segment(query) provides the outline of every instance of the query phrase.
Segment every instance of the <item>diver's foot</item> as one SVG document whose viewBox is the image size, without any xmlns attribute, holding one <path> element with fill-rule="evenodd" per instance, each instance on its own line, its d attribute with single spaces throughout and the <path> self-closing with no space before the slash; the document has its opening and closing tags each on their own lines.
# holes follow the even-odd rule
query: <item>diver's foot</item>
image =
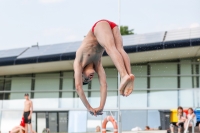
<svg viewBox="0 0 200 133">
<path fill-rule="evenodd" d="M 120 87 L 119 88 L 121 96 L 122 95 L 124 95 L 124 91 L 126 87 L 126 86 L 129 82 L 131 79 L 131 78 L 128 74 L 126 75 L 125 76 L 121 78 Z"/>
<path fill-rule="evenodd" d="M 132 92 L 133 91 L 134 83 L 135 76 L 132 74 L 130 74 L 130 79 L 126 86 L 125 87 L 123 96 L 124 95 L 125 96 L 129 96 Z"/>
</svg>

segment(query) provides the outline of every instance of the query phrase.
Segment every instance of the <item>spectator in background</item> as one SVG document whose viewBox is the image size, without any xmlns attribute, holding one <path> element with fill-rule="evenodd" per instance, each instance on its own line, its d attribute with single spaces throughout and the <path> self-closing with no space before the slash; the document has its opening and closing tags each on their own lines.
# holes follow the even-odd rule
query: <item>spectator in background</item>
<svg viewBox="0 0 200 133">
<path fill-rule="evenodd" d="M 148 125 L 147 127 L 146 125 L 145 130 L 157 130 L 159 129 L 150 128 Z"/>
<path fill-rule="evenodd" d="M 174 128 L 175 126 L 178 127 L 178 133 L 181 133 L 182 128 L 183 130 L 185 119 L 186 121 L 186 115 L 183 111 L 183 109 L 180 105 L 177 109 L 177 112 L 178 122 L 174 124 L 175 123 L 171 123 L 170 126 L 171 133 L 174 133 Z"/>
<path fill-rule="evenodd" d="M 198 123 L 199 125 L 199 132 L 200 130 L 200 123 Z"/>
<path fill-rule="evenodd" d="M 44 128 L 42 132 L 43 133 L 50 133 L 50 129 L 46 128 Z"/>
<path fill-rule="evenodd" d="M 101 130 L 100 126 L 97 126 L 95 131 L 97 132 L 101 132 Z"/>
<path fill-rule="evenodd" d="M 145 130 L 150 130 L 150 128 L 151 127 L 147 126 L 146 125 Z"/>
<path fill-rule="evenodd" d="M 189 108 L 188 111 L 188 116 L 187 114 L 186 119 L 184 125 L 185 130 L 187 127 L 188 122 L 192 119 L 194 120 L 194 123 L 197 123 L 195 122 L 196 118 L 196 114 L 195 116 L 194 111 L 192 108 Z M 189 127 L 192 127 L 193 123 L 191 121 L 189 124 Z"/>
<path fill-rule="evenodd" d="M 198 123 L 199 125 L 199 132 L 200 130 L 200 123 Z"/>
</svg>

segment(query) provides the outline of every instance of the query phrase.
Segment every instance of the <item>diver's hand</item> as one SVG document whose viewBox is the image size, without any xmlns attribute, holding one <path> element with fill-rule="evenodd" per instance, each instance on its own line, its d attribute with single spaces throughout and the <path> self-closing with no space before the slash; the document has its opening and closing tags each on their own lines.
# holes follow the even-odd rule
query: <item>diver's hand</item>
<svg viewBox="0 0 200 133">
<path fill-rule="evenodd" d="M 96 111 L 97 115 L 102 115 L 103 113 L 102 114 L 103 108 L 101 107 L 97 107 L 99 108 L 94 108 Z"/>
<path fill-rule="evenodd" d="M 96 110 L 91 107 L 87 110 L 89 110 L 90 114 L 96 116 L 97 114 L 96 115 Z"/>
</svg>

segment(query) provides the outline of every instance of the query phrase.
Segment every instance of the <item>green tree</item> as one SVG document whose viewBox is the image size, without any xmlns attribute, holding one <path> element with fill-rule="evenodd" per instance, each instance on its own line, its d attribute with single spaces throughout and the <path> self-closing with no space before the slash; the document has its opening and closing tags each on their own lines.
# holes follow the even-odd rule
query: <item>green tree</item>
<svg viewBox="0 0 200 133">
<path fill-rule="evenodd" d="M 133 33 L 134 29 L 129 29 L 128 26 L 120 26 L 120 31 L 121 35 L 129 35 L 134 34 L 134 31 Z"/>
</svg>

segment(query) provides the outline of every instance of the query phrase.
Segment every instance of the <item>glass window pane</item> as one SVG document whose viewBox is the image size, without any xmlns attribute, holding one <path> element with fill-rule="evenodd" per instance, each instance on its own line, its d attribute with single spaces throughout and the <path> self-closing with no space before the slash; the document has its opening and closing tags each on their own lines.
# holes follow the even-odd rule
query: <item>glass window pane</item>
<svg viewBox="0 0 200 133">
<path fill-rule="evenodd" d="M 98 91 L 93 91 L 89 93 L 91 93 L 91 97 L 89 98 L 91 106 L 94 107 L 99 107 L 100 103 L 100 87 L 99 80 L 97 75 L 95 75 L 91 83 L 91 87 L 92 91 L 94 89 Z M 118 90 L 117 85 L 118 87 L 117 80 L 117 70 L 114 68 L 105 68 L 106 75 L 107 81 L 106 79 L 108 88 L 108 90 L 110 89 L 114 89 Z M 107 93 L 107 97 L 105 107 L 103 108 L 113 108 L 111 107 L 116 108 L 117 106 L 117 91 L 108 91 Z"/>
<path fill-rule="evenodd" d="M 199 88 L 195 91 L 198 93 L 194 93 L 197 95 L 197 101 L 196 99 L 197 103 L 197 106 L 195 107 L 200 107 L 200 63 L 199 65 L 199 74 L 198 72 L 199 76 Z"/>
<path fill-rule="evenodd" d="M 36 130 L 36 113 L 32 113 L 31 121 L 32 125 L 32 128 L 35 132 Z"/>
<path fill-rule="evenodd" d="M 160 112 L 157 110 L 148 110 L 148 119 L 147 117 L 148 121 L 148 124 L 147 125 L 151 128 L 158 129 L 158 128 L 160 125 Z"/>
<path fill-rule="evenodd" d="M 38 109 L 45 109 L 43 108 L 48 109 L 58 108 L 59 107 L 58 103 L 59 105 L 59 98 L 39 98 L 37 99 L 32 99 L 33 103 L 33 108 L 37 110 Z"/>
<path fill-rule="evenodd" d="M 61 113 L 63 112 L 59 112 L 59 132 L 67 132 L 68 130 L 68 113 L 66 112 Z"/>
<path fill-rule="evenodd" d="M 92 89 L 97 89 L 98 90 L 99 89 L 100 91 L 100 87 L 99 80 L 97 74 L 95 74 L 95 75 L 91 82 L 91 89 L 94 90 Z"/>
<path fill-rule="evenodd" d="M 87 111 L 69 111 L 69 117 L 68 132 L 70 133 L 75 132 L 73 133 L 78 132 L 86 132 L 87 124 Z"/>
<path fill-rule="evenodd" d="M 107 89 L 114 89 L 118 90 L 118 72 L 116 68 L 105 68 L 107 85 L 108 86 Z"/>
<path fill-rule="evenodd" d="M 180 106 L 185 107 L 193 107 L 193 97 L 194 99 L 193 94 L 193 89 L 188 89 L 190 90 L 186 89 L 188 90 L 181 89 L 179 92 Z"/>
<path fill-rule="evenodd" d="M 37 113 L 37 131 L 38 133 L 42 133 L 44 129 L 45 127 L 46 129 L 46 114 L 44 113 Z"/>
<path fill-rule="evenodd" d="M 41 91 L 41 90 L 49 92 L 47 91 L 51 90 L 59 90 L 60 78 L 59 79 L 60 75 L 59 73 L 50 73 L 48 74 L 36 74 L 35 85 L 35 89 L 36 91 Z M 37 93 L 37 92 L 34 94 L 34 98 L 58 98 L 59 96 L 59 92 L 46 93 L 42 92 L 43 93 Z"/>
<path fill-rule="evenodd" d="M 189 60 L 182 60 L 180 66 L 180 75 L 181 73 L 180 82 L 180 88 L 192 88 L 192 76 L 190 76 L 192 73 L 192 68 L 191 61 Z"/>
<path fill-rule="evenodd" d="M 23 109 L 24 105 L 24 101 L 25 101 L 24 97 L 24 93 L 5 93 L 5 95 L 9 94 L 7 95 L 13 95 L 13 99 L 12 100 L 8 99 L 7 100 L 3 100 L 3 107 L 2 105 L 3 109 Z M 14 98 L 15 97 L 17 98 Z"/>
<path fill-rule="evenodd" d="M 76 91 L 71 91 L 73 92 L 62 92 L 62 98 L 73 98 L 75 94 L 76 95 L 77 95 Z"/>
<path fill-rule="evenodd" d="M 79 98 L 76 94 L 75 102 L 76 100 L 75 104 L 75 108 L 80 108 L 85 109 L 85 107 L 80 98 L 80 96 Z M 88 93 L 86 90 L 84 93 L 87 99 L 88 99 Z M 88 100 L 88 101 L 89 101 L 90 100 Z"/>
<path fill-rule="evenodd" d="M 151 71 L 150 73 L 152 76 L 157 75 L 161 76 L 166 75 L 175 75 L 173 76 L 177 75 L 177 64 L 173 63 L 151 63 L 150 66 L 151 66 L 150 69 L 151 67 L 150 71 Z"/>
<path fill-rule="evenodd" d="M 200 107 L 200 89 L 198 89 L 200 88 L 196 89 L 195 93 L 196 97 L 196 103 L 195 101 L 196 107 Z"/>
<path fill-rule="evenodd" d="M 24 94 L 25 93 L 30 92 L 31 90 L 31 81 L 32 81 L 31 77 L 22 78 L 18 77 L 13 77 L 11 81 L 11 91 L 23 91 L 25 92 L 23 93 L 11 93 L 10 95 L 10 99 L 24 99 Z"/>
<path fill-rule="evenodd" d="M 90 104 L 93 108 L 98 107 L 99 107 L 100 103 L 100 92 L 98 91 L 94 91 L 96 92 L 91 92 L 91 97 L 89 98 L 89 102 Z"/>
<path fill-rule="evenodd" d="M 74 97 L 76 94 L 76 92 L 63 92 L 62 94 L 62 98 L 59 99 L 59 104 L 60 102 L 59 107 L 62 108 L 74 108 L 75 106 L 75 97 Z"/>
<path fill-rule="evenodd" d="M 49 113 L 49 128 L 51 132 L 56 132 L 54 133 L 58 132 L 57 129 L 57 113 Z"/>
<path fill-rule="evenodd" d="M 10 93 L 4 93 L 4 100 L 6 100 L 10 99 Z"/>
<path fill-rule="evenodd" d="M 180 106 L 187 107 L 192 107 L 193 105 L 193 91 L 192 86 L 193 88 L 192 83 L 192 76 L 189 75 L 192 75 L 192 69 L 191 60 L 181 60 L 180 69 L 180 73 L 181 77 L 180 78 L 180 85 L 181 91 L 180 89 L 179 94 Z M 188 89 L 186 90 L 183 89 Z"/>
<path fill-rule="evenodd" d="M 135 111 L 121 111 L 121 115 L 122 127 L 122 131 L 129 131 L 133 128 L 136 127 L 140 127 L 140 128 L 144 129 L 144 128 L 147 124 L 147 111 L 145 110 L 137 110 Z M 127 124 L 127 123 L 131 123 L 132 124 Z"/>
<path fill-rule="evenodd" d="M 45 92 L 35 92 L 34 95 L 34 99 L 43 98 L 58 98 L 59 96 L 58 92 L 47 92 L 49 93 Z"/>
<path fill-rule="evenodd" d="M 0 110 L 2 108 L 3 100 L 0 100 Z"/>
<path fill-rule="evenodd" d="M 30 91 L 31 89 L 31 77 L 21 78 L 13 77 L 11 83 L 11 91 Z"/>
<path fill-rule="evenodd" d="M 132 66 L 132 72 L 135 76 L 136 77 L 134 83 L 134 89 L 146 89 L 147 87 L 147 65 L 139 65 L 135 66 Z"/>
<path fill-rule="evenodd" d="M 150 88 L 153 89 L 176 89 L 178 86 L 177 81 L 177 77 L 166 77 L 162 76 L 164 77 L 151 77 L 150 80 Z"/>
<path fill-rule="evenodd" d="M 149 107 L 158 108 L 176 108 L 178 105 L 178 95 L 177 90 L 170 90 L 168 91 L 150 91 L 149 96 Z"/>
<path fill-rule="evenodd" d="M 74 108 L 75 104 L 75 99 L 73 98 L 77 95 L 76 91 L 72 91 L 74 90 L 74 76 L 73 71 L 69 72 L 64 72 L 63 75 L 64 76 L 63 81 L 63 85 L 62 90 L 69 90 L 67 91 L 72 90 L 69 92 L 62 92 L 62 98 L 59 99 L 60 104 L 59 105 L 60 108 Z"/>
<path fill-rule="evenodd" d="M 105 68 L 106 78 L 108 89 L 116 89 L 117 91 L 118 87 L 117 89 L 118 83 L 117 84 L 118 77 L 117 79 L 118 75 L 117 69 L 113 68 Z M 91 89 L 100 89 L 99 79 L 97 74 L 95 74 L 94 78 L 92 80 L 91 85 Z"/>
<path fill-rule="evenodd" d="M 127 97 L 122 97 L 121 95 L 120 102 L 120 107 L 123 108 L 143 108 L 147 107 L 147 91 L 140 91 L 136 90 L 132 92 L 132 94 Z M 139 103 L 138 101 L 139 99 Z"/>
<path fill-rule="evenodd" d="M 27 92 L 22 93 L 24 92 L 18 92 L 20 93 L 16 92 L 18 93 L 4 93 L 9 95 L 9 99 L 8 97 L 9 100 L 20 99 L 24 99 L 24 94 Z M 30 97 L 30 93 L 28 93 L 29 95 Z"/>
<path fill-rule="evenodd" d="M 83 90 L 88 90 L 89 84 L 84 85 L 82 86 L 83 88 Z"/>
<path fill-rule="evenodd" d="M 62 89 L 65 90 L 73 90 L 74 88 L 74 83 L 73 72 L 64 72 L 63 75 L 64 76 L 63 81 L 63 85 Z"/>
<path fill-rule="evenodd" d="M 5 79 L 4 90 L 8 90 L 7 91 L 11 90 L 11 79 Z"/>
<path fill-rule="evenodd" d="M 152 89 L 156 88 L 155 89 L 167 88 L 166 89 L 174 88 L 172 89 L 177 88 L 177 64 L 167 63 L 154 63 L 150 64 L 151 68 L 150 73 L 152 77 L 150 77 L 150 88 Z M 173 77 L 171 76 L 170 77 L 167 75 L 174 75 Z M 158 76 L 159 77 L 154 77 L 154 76 Z"/>
<path fill-rule="evenodd" d="M 105 109 L 108 108 L 106 109 L 115 108 L 117 107 L 117 92 L 115 91 L 108 91 L 107 93 L 107 97 L 105 107 L 104 106 Z"/>
<path fill-rule="evenodd" d="M 1 131 L 1 127 L 2 115 L 2 111 L 0 109 L 0 117 L 1 115 L 0 122 L 0 129 Z M 1 106 L 1 102 L 0 100 L 0 104 Z"/>
<path fill-rule="evenodd" d="M 4 83 L 4 81 L 1 77 L 0 80 L 0 91 L 4 90 L 3 89 Z"/>
<path fill-rule="evenodd" d="M 0 93 L 0 101 L 3 100 L 4 94 L 5 93 Z"/>
<path fill-rule="evenodd" d="M 107 97 L 106 102 L 104 108 L 105 109 L 116 108 L 117 106 L 117 92 L 115 91 L 108 91 L 107 93 Z M 90 103 L 92 107 L 97 108 L 95 107 L 99 107 L 100 103 L 100 92 L 98 91 L 94 91 L 96 92 L 91 92 L 91 97 L 89 97 L 89 103 Z"/>
</svg>

